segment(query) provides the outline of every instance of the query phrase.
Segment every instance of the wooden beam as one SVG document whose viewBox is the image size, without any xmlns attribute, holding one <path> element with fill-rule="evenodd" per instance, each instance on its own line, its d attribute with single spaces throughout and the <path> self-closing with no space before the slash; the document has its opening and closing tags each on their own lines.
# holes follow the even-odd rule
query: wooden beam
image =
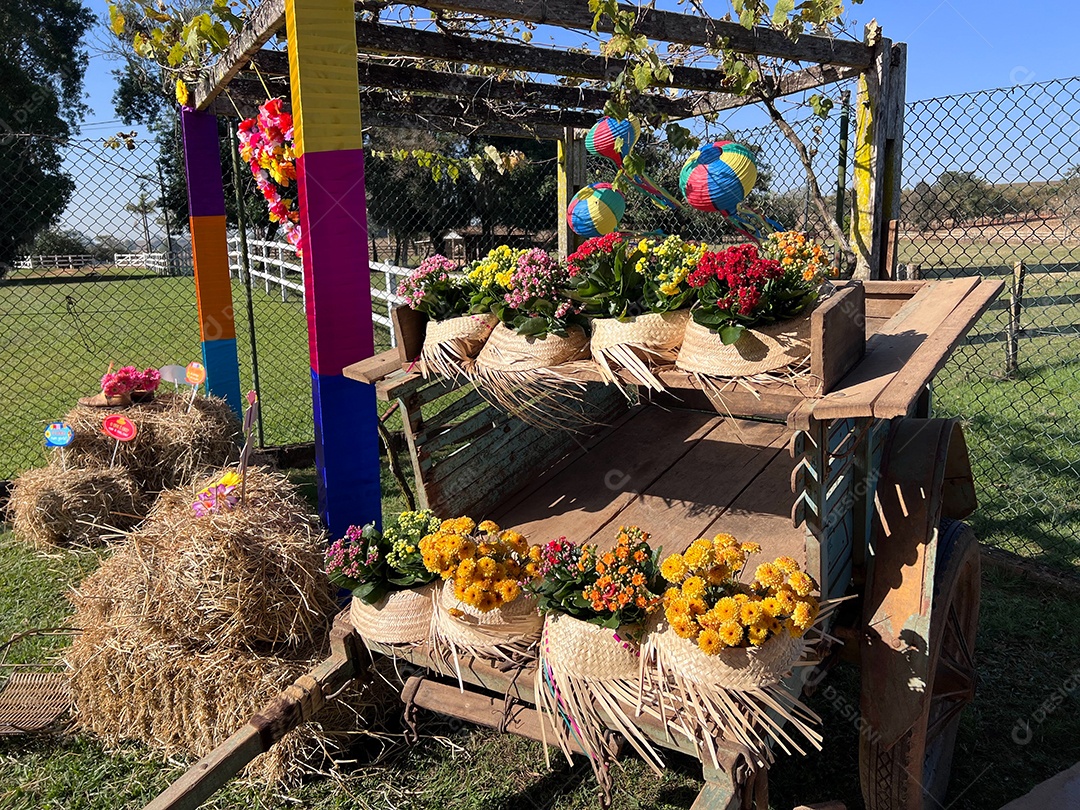
<svg viewBox="0 0 1080 810">
<path fill-rule="evenodd" d="M 585 139 L 575 137 L 574 128 L 567 128 L 558 143 L 557 207 L 556 214 L 559 256 L 564 262 L 570 253 L 577 249 L 581 239 L 570 229 L 566 213 L 573 195 L 587 182 Z"/>
<path fill-rule="evenodd" d="M 853 143 L 853 194 L 851 211 L 850 242 L 856 258 L 855 277 L 863 280 L 880 279 L 882 234 L 878 224 L 882 210 L 883 188 L 882 178 L 885 162 L 886 108 L 883 101 L 885 90 L 889 85 L 890 55 L 890 43 L 882 38 L 880 27 L 873 24 L 867 26 L 867 42 L 874 44 L 876 54 L 873 66 L 859 77 L 856 103 L 856 119 Z"/>
<path fill-rule="evenodd" d="M 362 58 L 358 66 L 358 84 L 374 89 L 409 90 L 427 94 L 467 98 L 477 97 L 555 107 L 594 110 L 602 110 L 611 96 L 610 92 L 591 87 L 577 87 L 550 83 L 519 81 L 385 64 L 367 61 Z M 691 100 L 652 95 L 640 98 L 636 108 L 639 112 L 664 114 L 684 118 L 694 114 Z M 287 55 L 278 51 L 262 50 L 253 59 L 263 76 L 287 76 Z"/>
<path fill-rule="evenodd" d="M 799 61 L 867 68 L 873 61 L 873 50 L 863 43 L 812 35 L 803 35 L 794 41 L 776 30 L 759 27 L 748 30 L 738 23 L 692 15 L 620 4 L 620 10 L 637 14 L 635 30 L 653 40 L 686 45 L 715 45 L 723 41 L 736 51 Z M 466 13 L 580 30 L 592 30 L 594 16 L 587 4 L 578 0 L 454 0 L 417 0 L 415 5 L 437 10 Z M 607 32 L 611 28 L 605 17 L 598 29 Z"/>
<path fill-rule="evenodd" d="M 396 113 L 404 112 L 424 116 L 461 119 L 468 123 L 476 121 L 502 121 L 523 127 L 534 126 L 590 128 L 596 122 L 596 114 L 569 110 L 539 110 L 525 105 L 493 104 L 481 99 L 458 99 L 424 96 L 414 96 L 403 98 L 381 91 L 366 91 L 360 93 L 361 109 L 365 111 Z"/>
<path fill-rule="evenodd" d="M 775 99 L 795 94 L 818 87 L 847 80 L 859 76 L 861 69 L 853 67 L 837 67 L 825 65 L 817 65 L 782 77 L 779 83 L 763 88 L 763 92 Z M 728 110 L 752 103 L 756 100 L 754 96 L 746 97 L 731 94 L 718 93 L 705 96 L 695 103 L 692 115 L 700 115 Z"/>
<path fill-rule="evenodd" d="M 247 64 L 253 55 L 285 25 L 285 0 L 264 0 L 245 20 L 242 30 L 233 39 L 215 63 L 210 72 L 193 90 L 193 103 L 197 110 L 205 110 L 222 90 Z"/>
<path fill-rule="evenodd" d="M 496 67 L 525 72 L 604 81 L 615 80 L 625 65 L 624 60 L 608 59 L 595 54 L 577 53 L 506 42 L 499 42 L 369 22 L 360 22 L 356 25 L 358 49 L 363 52 L 392 56 L 403 56 L 444 60 L 450 62 Z M 723 73 L 710 69 L 674 66 L 670 87 L 694 90 L 719 91 L 723 89 Z"/>
</svg>

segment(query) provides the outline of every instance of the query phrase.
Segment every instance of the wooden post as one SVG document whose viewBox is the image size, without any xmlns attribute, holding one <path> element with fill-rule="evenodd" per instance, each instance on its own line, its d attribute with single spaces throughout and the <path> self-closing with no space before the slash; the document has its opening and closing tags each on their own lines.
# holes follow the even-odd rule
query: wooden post
<svg viewBox="0 0 1080 810">
<path fill-rule="evenodd" d="M 1023 291 L 1026 269 L 1024 262 L 1020 261 L 1015 263 L 1013 271 L 1009 310 L 1009 323 L 1006 346 L 1006 374 L 1010 375 L 1016 372 L 1018 367 L 1019 340 L 1022 329 L 1020 323 L 1022 311 L 1022 305 Z"/>
<path fill-rule="evenodd" d="M 235 327 L 229 264 L 224 193 L 216 116 L 184 107 L 181 111 L 182 139 L 187 187 L 196 294 L 207 388 L 211 394 L 224 398 L 238 415 L 242 413 Z"/>
<path fill-rule="evenodd" d="M 893 43 L 882 37 L 880 27 L 872 23 L 867 26 L 866 41 L 875 48 L 875 59 L 872 67 L 860 76 L 857 95 L 853 177 L 854 193 L 852 203 L 850 240 L 857 262 L 855 278 L 878 279 L 891 276 L 892 266 L 885 268 L 888 222 L 898 218 L 904 123 L 904 103 L 906 91 L 906 45 Z M 890 260 L 895 262 L 895 252 Z"/>
<path fill-rule="evenodd" d="M 352 0 L 285 0 L 285 8 L 303 260 L 304 300 L 307 317 L 312 386 L 319 511 L 332 537 L 340 537 L 350 524 L 381 523 L 379 437 L 374 386 L 344 378 L 343 367 L 374 355 L 374 344 L 365 187 L 357 69 L 355 15 Z"/>
<path fill-rule="evenodd" d="M 559 256 L 564 261 L 580 244 L 581 240 L 569 227 L 566 212 L 575 193 L 587 183 L 586 154 L 584 139 L 577 138 L 573 128 L 565 128 L 563 136 L 558 141 L 558 182 L 557 205 L 558 241 Z"/>
</svg>

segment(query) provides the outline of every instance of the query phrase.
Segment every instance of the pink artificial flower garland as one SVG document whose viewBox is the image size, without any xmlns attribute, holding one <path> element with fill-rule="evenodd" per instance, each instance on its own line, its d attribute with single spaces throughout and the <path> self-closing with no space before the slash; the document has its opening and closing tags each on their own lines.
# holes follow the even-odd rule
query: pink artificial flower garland
<svg viewBox="0 0 1080 810">
<path fill-rule="evenodd" d="M 243 160 L 249 164 L 257 186 L 266 200 L 271 220 L 279 223 L 287 241 L 294 247 L 297 256 L 301 256 L 301 230 L 298 211 L 292 198 L 281 196 L 278 187 L 289 188 L 296 177 L 292 115 L 282 110 L 282 99 L 270 99 L 260 106 L 257 117 L 244 120 L 238 127 L 239 151 Z"/>
</svg>

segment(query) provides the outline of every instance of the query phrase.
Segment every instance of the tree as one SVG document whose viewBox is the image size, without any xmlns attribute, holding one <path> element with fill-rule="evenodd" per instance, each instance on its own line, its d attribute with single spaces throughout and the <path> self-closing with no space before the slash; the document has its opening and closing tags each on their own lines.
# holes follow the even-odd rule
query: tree
<svg viewBox="0 0 1080 810">
<path fill-rule="evenodd" d="M 65 230 L 54 228 L 47 228 L 37 234 L 30 249 L 30 253 L 35 256 L 72 255 L 92 255 L 99 259 L 109 258 L 111 254 L 101 245 L 95 244 L 94 240 L 75 230 Z"/>
<path fill-rule="evenodd" d="M 124 206 L 125 211 L 135 214 L 141 218 L 141 224 L 144 237 L 144 251 L 148 253 L 152 251 L 149 229 L 149 215 L 158 209 L 158 201 L 150 198 L 146 190 L 145 185 L 142 184 L 138 198 L 135 201 L 128 203 Z"/>
<path fill-rule="evenodd" d="M 939 174 L 931 189 L 934 196 L 934 203 L 943 218 L 950 219 L 954 225 L 962 225 L 992 213 L 999 208 L 1000 195 L 992 185 L 974 171 L 949 170 Z"/>
<path fill-rule="evenodd" d="M 7 264 L 30 246 L 37 234 L 57 221 L 74 189 L 74 182 L 63 172 L 61 147 L 86 113 L 81 97 L 88 58 L 82 41 L 93 22 L 93 14 L 77 0 L 37 0 L 33 2 L 5 3 L 0 15 L 0 138 L 0 176 L 8 181 L 3 191 L 6 212 L 0 234 L 0 264 Z"/>
</svg>

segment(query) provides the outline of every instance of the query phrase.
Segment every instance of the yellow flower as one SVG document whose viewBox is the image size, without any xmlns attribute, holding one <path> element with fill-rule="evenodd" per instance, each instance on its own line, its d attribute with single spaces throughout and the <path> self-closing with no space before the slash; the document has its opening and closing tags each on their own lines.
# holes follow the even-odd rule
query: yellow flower
<svg viewBox="0 0 1080 810">
<path fill-rule="evenodd" d="M 769 617 L 764 621 L 764 625 L 772 636 L 778 634 L 784 629 L 784 622 L 778 618 L 774 617 Z"/>
<path fill-rule="evenodd" d="M 707 612 L 709 608 L 703 599 L 699 598 L 689 598 L 687 601 L 687 606 L 690 613 L 696 616 Z"/>
<path fill-rule="evenodd" d="M 480 557 L 476 562 L 476 566 L 478 575 L 484 578 L 491 578 L 495 576 L 497 572 L 497 564 L 491 557 Z"/>
<path fill-rule="evenodd" d="M 729 578 L 730 571 L 726 566 L 718 565 L 711 568 L 705 573 L 705 577 L 710 585 L 719 585 Z"/>
<path fill-rule="evenodd" d="M 718 631 L 720 637 L 722 641 L 726 646 L 733 647 L 738 646 L 742 643 L 744 635 L 744 628 L 736 622 L 730 621 L 723 624 Z"/>
<path fill-rule="evenodd" d="M 763 563 L 757 567 L 755 574 L 755 580 L 762 585 L 768 588 L 776 588 L 782 585 L 784 581 L 783 574 L 774 563 Z"/>
<path fill-rule="evenodd" d="M 498 534 L 501 528 L 494 522 L 490 520 L 483 520 L 478 526 L 479 531 L 488 534 Z"/>
<path fill-rule="evenodd" d="M 790 574 L 799 570 L 799 565 L 794 559 L 789 556 L 781 556 L 774 561 L 774 565 L 782 572 L 785 574 Z"/>
<path fill-rule="evenodd" d="M 697 622 L 701 627 L 716 630 L 726 621 L 717 612 L 714 608 L 696 617 Z"/>
<path fill-rule="evenodd" d="M 736 538 L 729 534 L 722 533 L 716 535 L 713 540 L 714 548 L 719 552 L 726 548 L 733 547 L 737 544 Z"/>
<path fill-rule="evenodd" d="M 673 631 L 681 638 L 694 638 L 698 632 L 698 625 L 686 617 L 677 616 L 669 622 Z"/>
<path fill-rule="evenodd" d="M 785 627 L 793 638 L 802 638 L 805 633 L 805 629 L 798 626 L 794 621 L 795 620 L 789 618 L 785 623 Z"/>
<path fill-rule="evenodd" d="M 809 603 L 801 601 L 796 605 L 791 617 L 794 624 L 799 628 L 803 630 L 809 629 L 812 625 L 816 617 L 815 612 Z"/>
<path fill-rule="evenodd" d="M 705 582 L 700 576 L 691 576 L 682 583 L 682 594 L 693 599 L 699 599 L 705 594 Z"/>
<path fill-rule="evenodd" d="M 739 612 L 739 604 L 733 597 L 723 597 L 716 603 L 711 612 L 713 613 L 723 622 L 731 621 L 735 619 Z"/>
<path fill-rule="evenodd" d="M 661 566 L 661 573 L 665 580 L 672 583 L 679 583 L 687 576 L 687 566 L 681 554 L 673 554 L 664 560 Z"/>
<path fill-rule="evenodd" d="M 749 627 L 747 632 L 751 645 L 756 646 L 761 646 L 769 637 L 769 632 L 766 627 L 758 626 Z"/>
<path fill-rule="evenodd" d="M 797 603 L 793 592 L 789 589 L 785 587 L 775 591 L 775 597 L 780 607 L 779 613 L 787 615 L 793 612 Z"/>
<path fill-rule="evenodd" d="M 455 547 L 455 553 L 462 559 L 469 559 L 475 556 L 476 551 L 476 547 L 475 543 L 467 538 L 463 538 L 458 541 Z"/>
<path fill-rule="evenodd" d="M 724 642 L 719 632 L 713 629 L 703 629 L 697 639 L 699 648 L 707 655 L 715 655 L 724 647 Z"/>
<path fill-rule="evenodd" d="M 718 559 L 734 571 L 741 570 L 746 561 L 746 557 L 740 549 L 736 547 L 728 547 L 719 552 Z"/>
<path fill-rule="evenodd" d="M 238 486 L 242 480 L 240 475 L 233 471 L 226 471 L 221 477 L 218 483 L 223 486 Z"/>
<path fill-rule="evenodd" d="M 695 541 L 691 545 L 684 553 L 684 559 L 687 565 L 692 569 L 696 569 L 704 567 L 712 563 L 712 553 L 713 549 L 711 541 L 700 539 Z"/>
<path fill-rule="evenodd" d="M 496 583 L 494 586 L 495 593 L 504 604 L 512 602 L 520 595 L 521 591 L 520 587 L 514 580 L 505 579 Z"/>
<path fill-rule="evenodd" d="M 476 562 L 472 559 L 463 559 L 458 565 L 455 575 L 456 580 L 467 584 L 471 583 L 471 581 L 476 569 Z"/>
<path fill-rule="evenodd" d="M 761 549 L 760 543 L 752 542 L 741 543 L 741 550 L 748 555 L 753 554 L 760 553 Z"/>
<path fill-rule="evenodd" d="M 781 608 L 779 600 L 775 597 L 770 596 L 762 600 L 761 605 L 763 613 L 766 617 L 774 617 L 783 612 Z"/>
<path fill-rule="evenodd" d="M 798 571 L 788 576 L 787 582 L 795 593 L 800 596 L 806 596 L 810 594 L 814 588 L 815 583 L 809 575 L 800 571 Z"/>
<path fill-rule="evenodd" d="M 464 597 L 461 601 L 478 608 L 481 598 L 485 593 L 481 583 L 474 583 L 465 588 L 464 593 Z"/>
<path fill-rule="evenodd" d="M 762 607 L 760 602 L 754 601 L 748 601 L 740 606 L 739 616 L 742 623 L 748 626 L 755 624 L 762 617 Z"/>
<path fill-rule="evenodd" d="M 496 595 L 488 591 L 483 591 L 480 596 L 475 606 L 479 611 L 485 613 L 490 611 L 498 606 L 498 599 Z"/>
</svg>

